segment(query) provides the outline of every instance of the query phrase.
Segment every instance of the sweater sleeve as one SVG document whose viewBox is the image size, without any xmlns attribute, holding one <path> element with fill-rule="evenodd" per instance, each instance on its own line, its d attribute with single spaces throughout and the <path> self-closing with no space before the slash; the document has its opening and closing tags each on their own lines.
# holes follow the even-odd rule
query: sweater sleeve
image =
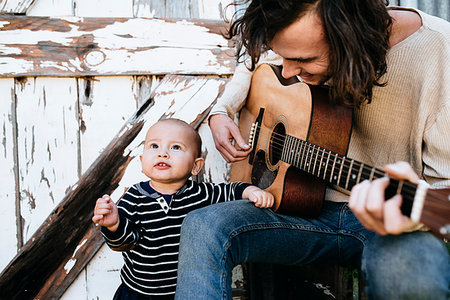
<svg viewBox="0 0 450 300">
<path fill-rule="evenodd" d="M 253 71 L 248 70 L 246 62 L 238 64 L 232 78 L 227 84 L 223 94 L 219 98 L 211 111 L 210 116 L 217 114 L 227 114 L 230 118 L 234 120 L 236 112 L 238 112 L 244 105 L 250 87 Z M 259 62 L 257 63 L 256 67 L 264 63 L 281 64 L 282 62 L 281 57 L 269 50 L 265 55 L 261 57 Z"/>
<path fill-rule="evenodd" d="M 424 168 L 423 172 L 424 178 L 434 188 L 450 188 L 450 101 L 448 101 L 439 111 L 436 118 L 426 130 L 424 137 L 424 145 L 423 156 Z"/>
</svg>

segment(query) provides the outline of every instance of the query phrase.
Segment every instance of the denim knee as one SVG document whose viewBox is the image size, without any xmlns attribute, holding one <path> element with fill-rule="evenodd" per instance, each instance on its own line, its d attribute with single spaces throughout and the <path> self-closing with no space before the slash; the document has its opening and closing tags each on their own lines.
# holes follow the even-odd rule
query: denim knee
<svg viewBox="0 0 450 300">
<path fill-rule="evenodd" d="M 362 269 L 366 283 L 366 290 L 370 299 L 448 299 L 449 293 L 449 279 L 450 275 L 449 256 L 446 248 L 443 243 L 428 233 L 422 232 L 417 232 L 396 236 L 382 236 L 376 235 L 364 248 L 362 264 Z"/>
</svg>

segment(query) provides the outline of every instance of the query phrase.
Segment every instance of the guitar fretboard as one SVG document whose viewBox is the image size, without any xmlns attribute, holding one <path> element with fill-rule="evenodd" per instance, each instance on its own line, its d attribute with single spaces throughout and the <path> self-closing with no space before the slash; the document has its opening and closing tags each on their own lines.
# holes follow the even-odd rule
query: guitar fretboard
<svg viewBox="0 0 450 300">
<path fill-rule="evenodd" d="M 281 160 L 308 173 L 349 191 L 355 185 L 365 180 L 370 180 L 380 178 L 386 175 L 383 171 L 374 167 L 368 166 L 358 161 L 346 157 L 308 142 L 286 134 L 281 155 Z M 415 184 L 408 182 L 395 180 L 391 179 L 389 187 L 385 196 L 391 196 L 395 194 L 401 194 L 408 200 L 412 201 L 416 188 Z"/>
</svg>

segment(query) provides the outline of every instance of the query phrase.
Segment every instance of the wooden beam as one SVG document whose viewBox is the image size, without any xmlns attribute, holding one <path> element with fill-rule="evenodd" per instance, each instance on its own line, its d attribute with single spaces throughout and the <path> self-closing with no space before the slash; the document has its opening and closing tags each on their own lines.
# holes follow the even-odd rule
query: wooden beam
<svg viewBox="0 0 450 300">
<path fill-rule="evenodd" d="M 215 100 L 222 92 L 227 79 L 223 78 L 167 75 L 162 81 L 149 100 L 144 103 L 126 123 L 121 130 L 105 149 L 72 189 L 66 195 L 36 232 L 3 271 L 0 275 L 0 290 L 3 299 L 31 299 L 38 294 L 42 295 L 50 293 L 61 295 L 99 248 L 98 239 L 94 238 L 85 240 L 87 236 L 93 236 L 93 233 L 86 233 L 92 226 L 91 218 L 96 199 L 105 193 L 112 194 L 115 190 L 124 191 L 120 187 L 129 163 L 134 159 L 139 159 L 146 131 L 153 123 L 162 118 L 173 117 L 182 119 L 196 127 L 204 120 Z M 58 284 L 58 288 L 49 287 L 52 283 Z M 76 251 L 79 246 L 83 247 L 84 251 Z M 59 273 L 51 277 L 55 270 Z M 58 279 L 56 275 L 66 277 Z"/>
<path fill-rule="evenodd" d="M 155 19 L 143 18 L 89 18 L 69 17 L 65 18 L 20 16 L 14 15 L 0 15 L 0 77 L 39 76 L 155 75 L 168 74 L 205 74 L 232 75 L 236 64 L 234 56 L 233 43 L 221 36 L 227 29 L 225 22 L 212 20 Z"/>
<path fill-rule="evenodd" d="M 0 14 L 10 13 L 17 14 L 24 14 L 32 4 L 33 4 L 34 0 L 2 0 L 4 1 L 0 1 L 1 6 L 0 10 Z"/>
<path fill-rule="evenodd" d="M 38 299 L 58 299 L 63 296 L 63 294 L 93 257 L 104 243 L 104 239 L 100 232 L 92 223 L 83 237 L 77 246 L 73 253 L 68 253 L 56 270 L 53 272 L 43 285 L 38 294 L 33 298 Z"/>
</svg>

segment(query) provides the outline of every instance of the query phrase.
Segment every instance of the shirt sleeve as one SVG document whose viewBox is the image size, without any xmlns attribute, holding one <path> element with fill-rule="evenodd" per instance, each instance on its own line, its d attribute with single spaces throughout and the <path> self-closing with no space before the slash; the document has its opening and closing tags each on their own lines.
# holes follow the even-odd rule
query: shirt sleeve
<svg viewBox="0 0 450 300">
<path fill-rule="evenodd" d="M 231 183 L 223 183 L 212 185 L 213 191 L 211 194 L 212 198 L 210 203 L 215 203 L 222 202 L 238 200 L 242 199 L 243 192 L 250 184 L 242 182 L 235 182 Z"/>
<path fill-rule="evenodd" d="M 129 194 L 130 190 L 136 191 L 132 187 L 123 197 L 117 204 L 118 208 L 119 216 L 119 225 L 116 231 L 114 232 L 109 231 L 106 227 L 101 227 L 101 232 L 104 238 L 106 243 L 112 250 L 119 251 L 124 251 L 132 249 L 139 240 L 142 235 L 139 228 L 131 219 L 131 214 L 133 213 L 132 200 L 132 196 Z"/>
</svg>

